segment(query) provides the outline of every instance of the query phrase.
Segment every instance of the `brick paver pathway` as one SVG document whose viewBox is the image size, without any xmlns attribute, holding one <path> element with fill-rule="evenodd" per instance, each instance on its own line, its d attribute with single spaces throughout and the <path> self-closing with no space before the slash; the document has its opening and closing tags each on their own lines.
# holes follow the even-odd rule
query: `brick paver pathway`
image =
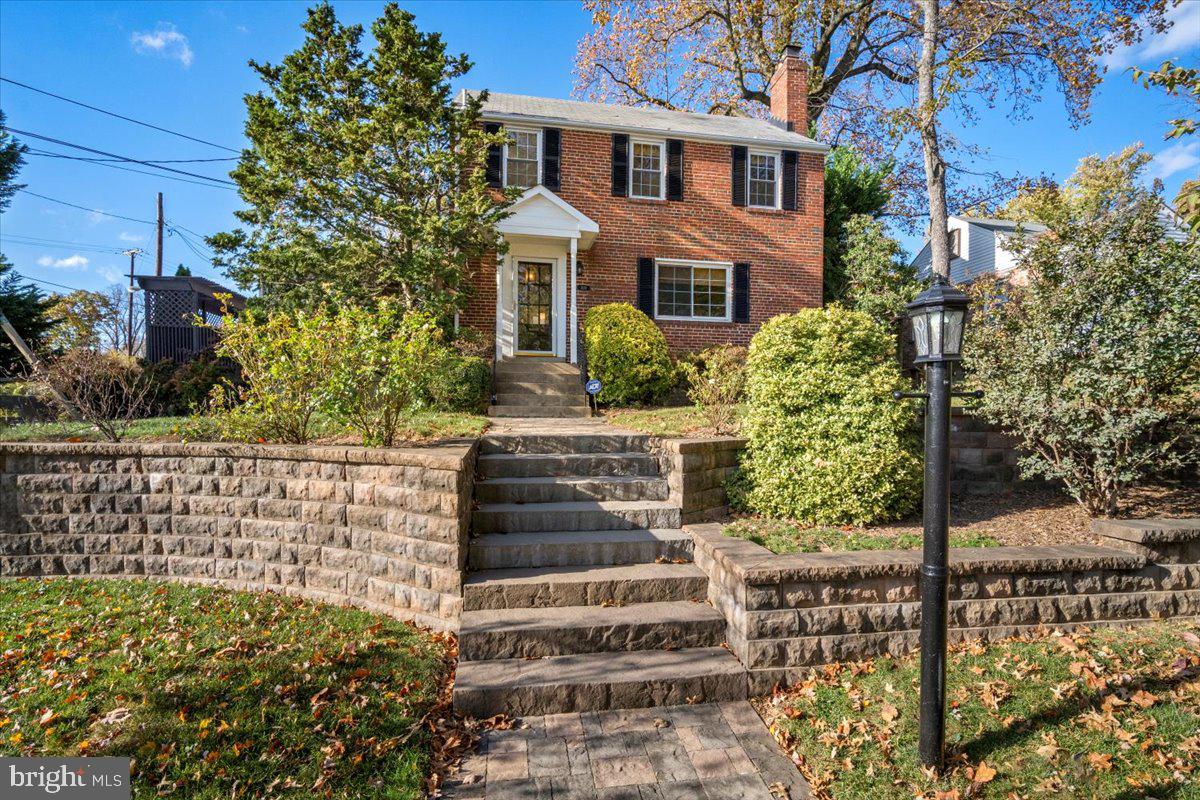
<svg viewBox="0 0 1200 800">
<path fill-rule="evenodd" d="M 523 718 L 511 730 L 489 731 L 446 786 L 446 796 L 460 800 L 808 800 L 807 783 L 780 750 L 761 719 L 747 701 L 565 714 Z"/>
</svg>

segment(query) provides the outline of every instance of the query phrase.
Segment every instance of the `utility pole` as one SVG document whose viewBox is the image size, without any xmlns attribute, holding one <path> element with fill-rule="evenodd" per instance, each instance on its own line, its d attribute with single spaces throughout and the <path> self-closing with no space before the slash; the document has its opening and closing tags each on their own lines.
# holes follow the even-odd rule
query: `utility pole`
<svg viewBox="0 0 1200 800">
<path fill-rule="evenodd" d="M 156 263 L 156 276 L 163 276 L 163 238 L 164 226 L 163 203 L 163 196 L 162 192 L 158 192 L 157 197 L 157 240 Z"/>
<path fill-rule="evenodd" d="M 126 346 L 127 356 L 133 357 L 133 322 L 134 274 L 136 256 L 143 252 L 135 248 L 123 252 L 130 257 L 130 262 L 127 315 L 127 339 Z"/>
</svg>

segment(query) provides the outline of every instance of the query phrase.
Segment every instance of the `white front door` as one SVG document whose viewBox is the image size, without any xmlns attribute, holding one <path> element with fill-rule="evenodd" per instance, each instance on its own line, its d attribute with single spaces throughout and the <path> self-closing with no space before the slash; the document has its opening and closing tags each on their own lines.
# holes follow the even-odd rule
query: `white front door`
<svg viewBox="0 0 1200 800">
<path fill-rule="evenodd" d="M 566 357 L 566 291 L 565 286 L 567 257 L 562 246 L 527 244 L 510 244 L 510 251 L 498 266 L 497 327 L 497 355 L 502 358 L 520 355 L 533 355 Z"/>
</svg>

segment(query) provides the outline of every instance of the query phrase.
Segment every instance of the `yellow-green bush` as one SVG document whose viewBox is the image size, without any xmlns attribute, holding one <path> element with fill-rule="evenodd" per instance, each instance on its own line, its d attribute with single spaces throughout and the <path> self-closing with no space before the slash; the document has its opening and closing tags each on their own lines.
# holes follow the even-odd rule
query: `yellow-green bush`
<svg viewBox="0 0 1200 800">
<path fill-rule="evenodd" d="M 815 524 L 866 524 L 895 518 L 911 511 L 919 500 L 921 468 L 911 406 L 894 400 L 891 393 L 904 387 L 893 355 L 895 343 L 887 331 L 864 313 L 833 307 L 778 316 L 767 322 L 752 339 L 747 366 L 747 410 L 742 427 L 749 440 L 743 470 L 749 487 L 744 500 L 753 511 Z"/>
<path fill-rule="evenodd" d="M 615 303 L 594 307 L 587 312 L 584 327 L 589 377 L 601 380 L 602 389 L 597 399 L 605 403 L 622 404 L 650 402 L 662 396 L 671 388 L 675 373 L 663 333 L 646 315 L 628 303 Z"/>
</svg>

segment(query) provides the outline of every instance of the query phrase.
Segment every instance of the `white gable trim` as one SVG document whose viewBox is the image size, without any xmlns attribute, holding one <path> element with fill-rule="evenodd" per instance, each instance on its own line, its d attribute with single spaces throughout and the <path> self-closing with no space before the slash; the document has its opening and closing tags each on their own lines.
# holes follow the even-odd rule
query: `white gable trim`
<svg viewBox="0 0 1200 800">
<path fill-rule="evenodd" d="M 598 224 L 544 186 L 538 185 L 527 190 L 511 205 L 509 215 L 495 226 L 502 235 L 518 235 L 570 239 L 578 240 L 580 250 L 587 250 L 600 232 Z"/>
</svg>

